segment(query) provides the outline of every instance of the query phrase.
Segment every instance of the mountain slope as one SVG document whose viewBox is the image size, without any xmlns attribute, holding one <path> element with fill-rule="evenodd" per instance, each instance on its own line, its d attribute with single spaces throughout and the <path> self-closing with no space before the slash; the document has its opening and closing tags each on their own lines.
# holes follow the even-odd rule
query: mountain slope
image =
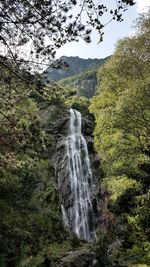
<svg viewBox="0 0 150 267">
<path fill-rule="evenodd" d="M 58 81 L 59 84 L 64 87 L 70 89 L 74 89 L 74 90 L 78 96 L 86 96 L 84 97 L 90 98 L 95 94 L 97 85 L 97 74 L 98 68 L 93 68 L 95 69 L 88 70 L 77 75 L 76 75 L 62 79 L 63 80 Z"/>
<path fill-rule="evenodd" d="M 46 72 L 47 79 L 50 80 L 57 81 L 62 79 L 68 77 L 78 74 L 85 71 L 86 70 L 100 66 L 105 63 L 105 61 L 110 57 L 108 57 L 101 59 L 84 59 L 77 57 L 70 57 L 62 56 L 59 61 L 63 61 L 67 63 L 68 65 L 68 67 L 63 69 L 60 69 L 48 68 Z"/>
</svg>

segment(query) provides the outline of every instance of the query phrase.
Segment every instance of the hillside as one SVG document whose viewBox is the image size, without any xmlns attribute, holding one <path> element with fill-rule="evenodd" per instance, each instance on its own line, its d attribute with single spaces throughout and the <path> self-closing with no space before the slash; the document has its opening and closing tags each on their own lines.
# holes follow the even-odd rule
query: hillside
<svg viewBox="0 0 150 267">
<path fill-rule="evenodd" d="M 48 80 L 50 80 L 57 81 L 71 76 L 76 75 L 87 70 L 103 65 L 108 58 L 108 57 L 101 59 L 89 59 L 91 58 L 85 59 L 77 57 L 69 57 L 63 56 L 59 59 L 62 61 L 66 62 L 68 65 L 68 67 L 63 69 L 60 69 L 48 68 L 46 72 L 46 76 Z"/>
<path fill-rule="evenodd" d="M 65 78 L 57 82 L 59 83 L 59 84 L 67 89 L 71 88 L 74 89 L 78 97 L 79 96 L 84 96 L 88 98 L 91 98 L 95 93 L 97 85 L 97 74 L 98 68 L 94 68 L 81 73 L 80 74 Z"/>
</svg>

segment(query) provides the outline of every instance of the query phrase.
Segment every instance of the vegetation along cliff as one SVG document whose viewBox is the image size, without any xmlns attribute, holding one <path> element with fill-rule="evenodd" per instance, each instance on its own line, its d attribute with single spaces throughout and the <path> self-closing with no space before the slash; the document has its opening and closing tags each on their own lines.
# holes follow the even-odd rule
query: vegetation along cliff
<svg viewBox="0 0 150 267">
<path fill-rule="evenodd" d="M 59 69 L 49 68 L 48 68 L 46 72 L 49 80 L 57 81 L 65 78 L 79 74 L 89 69 L 91 69 L 97 67 L 101 65 L 105 62 L 106 59 L 94 59 L 88 58 L 90 59 L 85 59 L 77 57 L 72 57 L 62 56 L 59 60 L 61 63 L 65 62 L 67 65 L 64 64 L 64 68 Z"/>
<path fill-rule="evenodd" d="M 48 73 L 52 80 L 45 84 L 44 76 L 38 76 L 23 71 L 16 76 L 17 69 L 7 68 L 11 63 L 10 59 L 1 57 L 0 74 L 1 81 L 0 86 L 0 122 L 1 126 L 0 141 L 1 148 L 0 163 L 0 267 L 7 267 L 49 267 L 107 267 L 111 266 L 144 267 L 150 266 L 150 175 L 150 108 L 150 78 L 149 74 L 150 64 L 149 58 L 150 28 L 150 17 L 148 15 L 139 19 L 137 23 L 137 30 L 135 35 L 119 41 L 114 54 L 109 58 L 101 60 L 95 59 L 64 58 L 70 65 L 70 69 L 57 71 L 51 69 Z"/>
<path fill-rule="evenodd" d="M 88 98 L 90 98 L 95 94 L 97 85 L 97 74 L 99 67 L 103 65 L 110 57 L 107 57 L 103 59 L 84 59 L 77 57 L 66 57 L 64 56 L 60 58 L 60 61 L 66 63 L 67 67 L 59 69 L 48 68 L 46 72 L 45 73 L 45 78 L 47 81 L 52 80 L 56 81 L 61 85 L 69 89 L 70 88 L 74 89 L 74 90 L 78 96 L 84 96 Z"/>
</svg>

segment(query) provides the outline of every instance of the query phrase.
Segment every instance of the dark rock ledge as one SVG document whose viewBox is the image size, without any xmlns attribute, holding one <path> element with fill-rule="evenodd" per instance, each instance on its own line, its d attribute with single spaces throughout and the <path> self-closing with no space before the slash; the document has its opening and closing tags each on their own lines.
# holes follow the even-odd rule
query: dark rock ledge
<svg viewBox="0 0 150 267">
<path fill-rule="evenodd" d="M 56 267 L 94 267 L 96 261 L 95 258 L 95 253 L 92 252 L 88 249 L 81 249 L 83 250 L 73 251 L 69 252 L 68 254 L 58 259 Z"/>
</svg>

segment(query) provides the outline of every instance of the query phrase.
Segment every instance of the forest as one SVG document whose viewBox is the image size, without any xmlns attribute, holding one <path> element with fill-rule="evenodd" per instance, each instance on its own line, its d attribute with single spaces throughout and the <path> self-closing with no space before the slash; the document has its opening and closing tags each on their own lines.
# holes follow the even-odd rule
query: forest
<svg viewBox="0 0 150 267">
<path fill-rule="evenodd" d="M 49 18 L 48 11 L 44 14 L 45 7 L 51 5 L 51 14 L 57 6 L 50 4 L 54 1 L 43 1 L 43 13 L 39 13 L 42 3 L 37 3 L 33 6 L 27 1 L 16 1 L 2 3 L 5 10 L 0 12 L 0 39 L 5 47 L 7 54 L 1 53 L 0 59 L 0 186 L 0 267 L 16 267 L 20 266 L 35 267 L 49 266 L 56 267 L 107 267 L 111 266 L 142 267 L 150 267 L 150 144 L 150 74 L 150 13 L 140 16 L 136 23 L 134 35 L 124 38 L 117 43 L 115 53 L 93 68 L 84 66 L 81 73 L 71 73 L 69 77 L 57 81 L 45 80 L 45 76 L 49 72 L 38 73 L 36 61 L 28 62 L 19 56 L 12 54 L 12 49 L 22 41 L 25 46 L 27 42 L 26 36 L 31 37 L 33 29 L 27 26 L 34 24 L 33 53 L 37 55 L 37 60 L 44 56 L 52 62 L 46 67 L 56 69 L 69 68 L 69 64 L 54 61 L 55 50 L 69 38 L 74 40 L 82 33 L 86 42 L 90 41 L 90 30 L 81 27 L 77 18 L 75 24 L 65 29 L 66 17 L 59 15 L 57 22 L 53 16 Z M 97 241 L 91 243 L 79 238 L 64 225 L 62 218 L 61 204 L 56 173 L 60 139 L 64 136 L 68 118 L 66 114 L 70 108 L 80 111 L 83 117 L 83 125 L 90 155 L 97 155 L 98 159 L 93 171 L 98 177 L 98 186 L 103 194 L 101 202 L 105 201 L 99 216 L 105 219 L 103 226 L 100 222 L 96 229 Z M 43 27 L 40 20 L 45 18 L 45 23 L 43 35 L 47 34 L 45 27 L 51 24 L 48 29 L 55 45 L 47 47 L 39 40 Z M 118 1 L 122 4 L 118 10 L 110 12 L 116 20 L 121 21 L 120 9 L 126 8 L 123 5 L 133 5 L 133 1 Z M 89 24 L 100 32 L 101 39 L 103 25 L 91 15 Z M 68 11 L 62 4 L 61 9 L 67 15 L 71 5 L 76 6 L 76 1 L 68 1 Z M 88 10 L 96 10 L 93 1 L 85 1 L 88 6 Z M 106 6 L 98 7 L 101 17 L 106 11 Z M 30 13 L 22 15 L 22 3 Z M 82 252 L 81 256 L 74 260 L 75 252 Z M 94 254 L 94 261 L 84 259 Z M 14 4 L 19 5 L 16 16 Z M 33 9 L 39 10 L 34 18 Z M 15 30 L 12 34 L 11 22 Z M 36 72 L 32 70 L 36 64 Z M 40 23 L 41 27 L 38 33 L 38 28 Z M 71 259 L 66 255 L 73 255 Z M 91 92 L 91 79 L 93 85 Z M 14 12 L 11 18 L 10 12 Z"/>
</svg>

